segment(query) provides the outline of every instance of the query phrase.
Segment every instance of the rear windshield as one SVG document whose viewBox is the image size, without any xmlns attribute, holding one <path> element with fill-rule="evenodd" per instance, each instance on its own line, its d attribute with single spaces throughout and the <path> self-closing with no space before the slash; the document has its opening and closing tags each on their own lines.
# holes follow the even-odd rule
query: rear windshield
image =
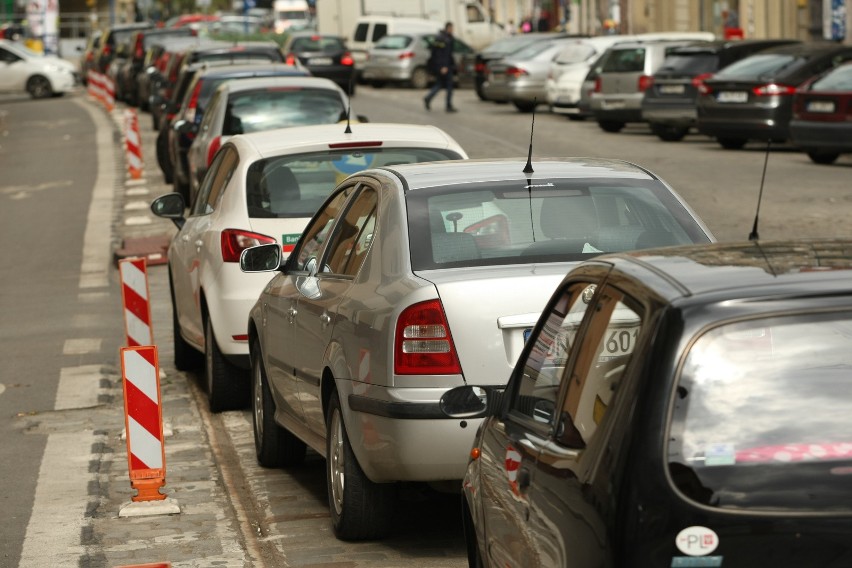
<svg viewBox="0 0 852 568">
<path fill-rule="evenodd" d="M 715 72 L 718 68 L 720 62 L 717 54 L 706 52 L 701 53 L 677 53 L 667 56 L 658 72 L 662 74 L 697 75 Z"/>
<path fill-rule="evenodd" d="M 822 78 L 814 82 L 811 86 L 811 90 L 838 91 L 852 91 L 852 65 L 845 65 L 834 70 Z"/>
<path fill-rule="evenodd" d="M 313 37 L 301 37 L 294 39 L 290 47 L 291 51 L 296 52 L 321 52 L 332 53 L 344 50 L 345 48 L 343 41 L 339 38 L 335 37 L 311 36 Z"/>
<path fill-rule="evenodd" d="M 192 62 L 200 61 L 209 62 L 232 62 L 242 64 L 273 62 L 283 62 L 284 59 L 281 53 L 275 49 L 255 51 L 241 51 L 237 50 L 229 52 L 214 52 L 210 53 L 200 52 L 193 58 Z"/>
<path fill-rule="evenodd" d="M 627 49 L 619 49 L 611 50 L 610 55 L 603 64 L 602 71 L 607 73 L 616 72 L 641 72 L 644 70 L 645 58 L 645 48 L 641 47 Z"/>
<path fill-rule="evenodd" d="M 234 135 L 294 126 L 322 124 L 330 124 L 345 118 L 346 111 L 344 103 L 337 92 L 326 89 L 283 89 L 272 88 L 254 91 L 238 92 L 230 97 L 226 106 L 223 135 Z"/>
<path fill-rule="evenodd" d="M 719 79 L 751 79 L 762 80 L 797 69 L 806 63 L 808 59 L 804 57 L 790 54 L 757 54 L 734 63 L 717 72 L 714 78 Z"/>
<path fill-rule="evenodd" d="M 384 37 L 374 45 L 374 49 L 379 50 L 385 49 L 388 50 L 405 49 L 411 42 L 413 38 L 411 36 L 403 35 L 390 35 Z"/>
<path fill-rule="evenodd" d="M 485 48 L 482 53 L 490 57 L 495 55 L 513 53 L 525 46 L 536 41 L 542 41 L 540 37 L 521 35 L 515 35 L 497 41 Z"/>
<path fill-rule="evenodd" d="M 707 241 L 706 236 L 670 192 L 659 181 L 631 180 L 567 180 L 553 179 L 530 190 L 526 182 L 512 181 L 488 182 L 420 189 L 406 193 L 412 266 L 417 270 L 474 266 L 519 264 L 582 260 L 601 253 Z"/>
<path fill-rule="evenodd" d="M 595 49 L 589 45 L 579 44 L 571 45 L 561 50 L 556 56 L 553 61 L 559 64 L 567 64 L 584 62 L 592 58 L 597 53 Z"/>
<path fill-rule="evenodd" d="M 555 47 L 554 41 L 538 41 L 521 49 L 513 54 L 512 55 L 512 59 L 520 59 L 522 60 L 531 59 L 542 53 Z"/>
<path fill-rule="evenodd" d="M 702 504 L 725 509 L 824 511 L 852 511 L 852 398 L 849 394 L 852 383 L 852 312 L 775 317 L 724 325 L 702 335 L 689 351 L 678 381 L 669 435 L 668 460 L 672 481 L 685 496 Z"/>
<path fill-rule="evenodd" d="M 246 182 L 246 194 L 249 216 L 253 218 L 310 218 L 319 208 L 337 184 L 349 175 L 368 168 L 410 163 L 462 159 L 456 152 L 443 149 L 417 148 L 360 148 L 356 150 L 328 151 L 262 159 L 252 164 L 248 170 Z"/>
</svg>

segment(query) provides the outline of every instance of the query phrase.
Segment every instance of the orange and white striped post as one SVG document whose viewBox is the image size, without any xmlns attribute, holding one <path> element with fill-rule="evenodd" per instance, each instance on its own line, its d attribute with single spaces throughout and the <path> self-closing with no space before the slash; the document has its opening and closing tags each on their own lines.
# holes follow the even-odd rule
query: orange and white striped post
<svg viewBox="0 0 852 568">
<path fill-rule="evenodd" d="M 125 109 L 125 129 L 126 155 L 128 171 L 130 178 L 136 180 L 142 178 L 142 170 L 143 166 L 141 137 L 139 129 L 138 116 L 135 109 Z"/>
<path fill-rule="evenodd" d="M 128 463 L 131 487 L 139 492 L 130 499 L 134 502 L 147 501 L 158 501 L 166 499 L 166 495 L 159 492 L 160 488 L 164 487 L 166 471 L 163 437 L 163 428 L 157 348 L 153 346 L 140 346 L 121 348 L 121 365 L 124 389 L 125 417 Z"/>
<path fill-rule="evenodd" d="M 147 269 L 147 263 L 145 258 L 136 258 L 134 259 L 124 259 L 119 262 L 119 268 L 123 301 L 126 342 L 126 346 L 154 345 L 153 337 Z"/>
<path fill-rule="evenodd" d="M 103 87 L 104 95 L 104 99 L 103 101 L 108 112 L 112 112 L 115 106 L 115 86 L 113 81 L 108 75 L 101 75 L 101 83 Z"/>
</svg>

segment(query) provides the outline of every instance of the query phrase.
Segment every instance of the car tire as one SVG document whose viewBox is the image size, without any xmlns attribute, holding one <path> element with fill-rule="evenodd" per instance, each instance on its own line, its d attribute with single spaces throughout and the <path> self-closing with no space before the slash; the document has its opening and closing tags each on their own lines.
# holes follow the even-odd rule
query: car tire
<svg viewBox="0 0 852 568">
<path fill-rule="evenodd" d="M 174 359 L 175 368 L 180 371 L 192 371 L 201 367 L 203 360 L 200 353 L 184 340 L 181 333 L 171 278 L 170 275 L 170 282 L 171 298 L 173 317 L 173 337 Z"/>
<path fill-rule="evenodd" d="M 747 139 L 743 138 L 731 137 L 720 137 L 716 139 L 720 145 L 725 149 L 730 150 L 738 150 L 743 148 L 747 144 Z"/>
<path fill-rule="evenodd" d="M 410 80 L 410 86 L 415 89 L 422 90 L 428 86 L 430 79 L 430 75 L 425 67 L 417 67 L 412 72 Z"/>
<path fill-rule="evenodd" d="M 598 120 L 598 124 L 600 128 L 606 132 L 613 133 L 620 132 L 624 127 L 626 123 L 618 121 L 610 120 Z"/>
<path fill-rule="evenodd" d="M 392 522 L 396 488 L 395 484 L 374 483 L 366 476 L 358 463 L 350 443 L 342 416 L 339 395 L 335 390 L 329 400 L 327 416 L 326 457 L 327 488 L 333 531 L 338 538 L 349 541 L 375 539 L 383 537 L 389 532 Z"/>
<path fill-rule="evenodd" d="M 286 466 L 294 466 L 303 463 L 306 455 L 306 444 L 291 433 L 277 424 L 274 419 L 275 407 L 265 371 L 259 344 L 256 340 L 251 348 L 251 364 L 252 406 L 253 428 L 257 461 L 262 467 L 275 468 Z"/>
<path fill-rule="evenodd" d="M 210 317 L 206 316 L 204 321 L 205 331 L 205 366 L 204 373 L 210 411 L 214 413 L 218 413 L 227 410 L 236 410 L 246 407 L 248 390 L 245 378 L 245 372 L 228 361 L 221 352 L 216 341 Z"/>
<path fill-rule="evenodd" d="M 513 101 L 514 106 L 516 107 L 518 111 L 525 113 L 532 112 L 536 106 L 536 102 L 527 102 Z"/>
<path fill-rule="evenodd" d="M 168 140 L 167 133 L 161 130 L 156 139 L 156 149 L 158 165 L 163 173 L 164 182 L 167 184 L 173 183 L 173 171 L 169 156 L 168 145 Z"/>
<path fill-rule="evenodd" d="M 839 152 L 831 152 L 809 151 L 807 153 L 809 157 L 814 163 L 826 165 L 834 163 L 838 158 L 840 154 Z"/>
<path fill-rule="evenodd" d="M 27 93 L 34 99 L 48 98 L 54 95 L 50 81 L 45 77 L 41 75 L 34 75 L 27 80 L 26 87 Z"/>
<path fill-rule="evenodd" d="M 660 140 L 668 142 L 677 142 L 682 140 L 689 132 L 689 127 L 681 127 L 677 126 L 652 123 L 650 126 L 652 131 Z"/>
</svg>

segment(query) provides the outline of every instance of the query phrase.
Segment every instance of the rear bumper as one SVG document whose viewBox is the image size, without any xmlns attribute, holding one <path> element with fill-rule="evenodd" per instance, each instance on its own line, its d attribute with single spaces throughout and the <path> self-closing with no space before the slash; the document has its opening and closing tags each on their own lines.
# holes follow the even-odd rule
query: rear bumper
<svg viewBox="0 0 852 568">
<path fill-rule="evenodd" d="M 789 127 L 789 134 L 793 144 L 806 151 L 822 151 L 848 153 L 852 153 L 852 122 L 822 122 L 791 120 Z"/>
<path fill-rule="evenodd" d="M 694 104 L 674 104 L 670 102 L 664 104 L 660 103 L 649 103 L 646 99 L 642 106 L 642 115 L 644 119 L 649 122 L 675 126 L 694 126 L 697 122 L 697 112 Z"/>
</svg>

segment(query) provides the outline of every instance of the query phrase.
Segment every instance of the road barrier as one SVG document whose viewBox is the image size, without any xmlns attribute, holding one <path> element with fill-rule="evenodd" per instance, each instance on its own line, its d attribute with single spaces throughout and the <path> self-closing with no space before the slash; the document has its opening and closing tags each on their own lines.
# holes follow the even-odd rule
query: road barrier
<svg viewBox="0 0 852 568">
<path fill-rule="evenodd" d="M 115 86 L 113 80 L 106 75 L 102 75 L 101 81 L 104 89 L 104 103 L 107 111 L 111 113 L 115 106 Z"/>
<path fill-rule="evenodd" d="M 138 115 L 134 109 L 126 109 L 124 115 L 127 166 L 130 178 L 135 180 L 142 178 L 142 170 L 143 166 L 141 137 L 139 129 Z"/>
<path fill-rule="evenodd" d="M 87 91 L 90 96 L 103 103 L 104 97 L 104 90 L 102 80 L 103 76 L 99 73 L 91 70 L 87 74 Z"/>
<path fill-rule="evenodd" d="M 124 389 L 125 417 L 127 440 L 128 465 L 131 485 L 138 493 L 130 499 L 134 502 L 149 501 L 158 501 L 166 499 L 166 495 L 159 492 L 160 488 L 164 487 L 166 473 L 157 348 L 153 345 L 121 348 L 121 365 Z"/>
<path fill-rule="evenodd" d="M 151 321 L 150 298 L 147 273 L 146 258 L 136 258 L 134 259 L 124 259 L 119 262 L 119 266 L 124 314 L 126 345 L 130 347 L 154 344 Z"/>
</svg>

